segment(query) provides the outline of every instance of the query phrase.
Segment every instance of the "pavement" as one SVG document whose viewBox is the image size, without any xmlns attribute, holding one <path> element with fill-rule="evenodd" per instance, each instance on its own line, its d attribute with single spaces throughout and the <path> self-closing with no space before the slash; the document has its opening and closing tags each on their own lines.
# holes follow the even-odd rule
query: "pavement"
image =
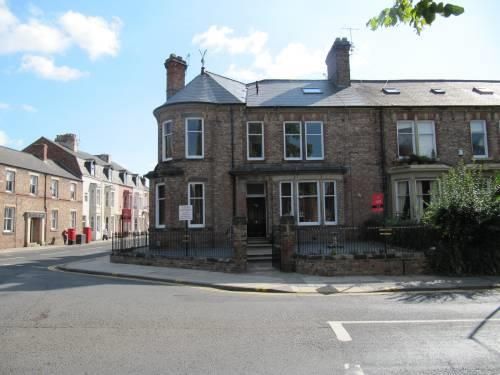
<svg viewBox="0 0 500 375">
<path fill-rule="evenodd" d="M 108 246 L 111 247 L 111 240 L 98 240 L 83 244 L 67 245 L 54 245 L 34 246 L 26 247 L 8 248 L 0 249 L 0 255 L 6 255 L 12 253 L 35 253 L 42 250 L 59 250 L 66 249 L 71 250 L 86 249 L 90 249 L 96 247 Z"/>
<path fill-rule="evenodd" d="M 348 294 L 417 291 L 443 291 L 493 289 L 500 288 L 500 277 L 445 277 L 433 275 L 399 276 L 342 276 L 328 277 L 304 275 L 293 273 L 285 273 L 275 270 L 257 270 L 241 274 L 237 274 L 187 269 L 110 263 L 109 256 L 105 256 L 57 265 L 55 268 L 62 271 L 82 273 L 94 275 L 119 277 L 158 282 L 173 283 L 214 288 L 224 290 L 250 292 L 313 294 Z"/>
</svg>

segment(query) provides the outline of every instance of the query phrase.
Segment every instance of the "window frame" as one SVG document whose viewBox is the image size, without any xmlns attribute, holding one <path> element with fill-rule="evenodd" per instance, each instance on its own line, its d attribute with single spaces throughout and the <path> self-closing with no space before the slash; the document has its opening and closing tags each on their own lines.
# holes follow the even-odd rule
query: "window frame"
<svg viewBox="0 0 500 375">
<path fill-rule="evenodd" d="M 77 210 L 73 209 L 71 209 L 70 212 L 70 228 L 76 228 L 77 226 Z M 73 221 L 74 218 L 74 222 Z M 74 223 L 74 225 L 72 224 Z"/>
<path fill-rule="evenodd" d="M 409 179 L 403 179 L 399 180 L 395 180 L 394 182 L 395 186 L 395 200 L 396 216 L 403 218 L 402 213 L 403 213 L 400 208 L 399 205 L 399 183 L 405 182 L 407 183 L 409 202 L 409 206 L 408 217 L 409 219 L 413 217 L 412 209 L 413 209 L 412 201 L 411 180 Z"/>
<path fill-rule="evenodd" d="M 279 186 L 279 201 L 280 213 L 280 217 L 284 216 L 283 214 L 282 199 L 285 198 L 290 198 L 291 208 L 291 215 L 289 216 L 294 216 L 294 211 L 293 186 L 294 185 L 292 181 L 280 181 Z M 282 193 L 282 185 L 284 184 L 290 184 L 290 196 L 283 196 Z"/>
<path fill-rule="evenodd" d="M 160 202 L 158 191 L 160 186 L 164 186 L 165 188 L 165 183 L 157 183 L 155 187 L 155 227 L 159 229 L 165 228 L 167 224 L 159 224 L 160 215 L 159 208 L 159 200 Z M 166 202 L 166 190 L 164 190 L 165 194 L 164 198 L 160 199 Z M 165 211 L 166 213 L 166 208 Z"/>
<path fill-rule="evenodd" d="M 434 158 L 437 158 L 438 152 L 437 153 L 436 131 L 435 120 L 419 120 L 415 121 L 411 120 L 400 120 L 396 122 L 397 130 L 396 134 L 397 136 L 397 151 L 398 159 L 406 159 L 410 157 L 410 155 L 400 155 L 400 143 L 399 136 L 400 134 L 399 125 L 405 124 L 407 125 L 411 125 L 412 131 L 412 154 L 417 156 L 424 157 L 428 157 L 432 158 L 432 155 L 430 156 L 420 154 L 420 139 L 419 124 L 428 123 L 432 125 L 433 146 L 434 154 Z"/>
<path fill-rule="evenodd" d="M 288 160 L 292 161 L 297 160 L 302 160 L 303 156 L 302 148 L 303 148 L 302 124 L 302 122 L 300 121 L 284 121 L 283 124 L 283 154 L 284 160 Z M 287 138 L 286 127 L 287 124 L 299 124 L 299 157 L 287 157 L 286 138 Z"/>
<path fill-rule="evenodd" d="M 72 201 L 76 201 L 77 197 L 77 184 L 73 182 L 71 182 L 70 185 L 70 200 Z"/>
<path fill-rule="evenodd" d="M 300 226 L 308 226 L 321 225 L 321 205 L 320 201 L 321 197 L 320 186 L 320 182 L 317 180 L 302 180 L 296 182 L 296 193 L 297 215 L 297 224 Z M 317 221 L 313 222 L 300 222 L 300 189 L 298 185 L 302 183 L 316 183 L 317 217 Z"/>
<path fill-rule="evenodd" d="M 324 160 L 324 130 L 323 121 L 305 121 L 304 124 L 304 140 L 305 152 L 306 160 Z M 307 148 L 308 140 L 307 142 L 308 135 L 307 133 L 308 125 L 313 124 L 317 124 L 315 123 L 319 123 L 321 128 L 321 134 L 320 132 L 321 142 L 321 156 L 319 157 L 309 157 Z M 318 134 L 312 134 L 309 136 L 318 136 Z"/>
<path fill-rule="evenodd" d="M 172 138 L 173 134 L 172 127 L 173 121 L 171 120 L 167 120 L 162 123 L 162 153 L 162 161 L 169 161 L 173 159 L 173 154 L 172 156 L 173 151 L 172 149 L 173 145 Z M 171 154 L 168 158 L 166 154 L 167 149 L 166 144 L 166 140 L 165 138 L 169 135 L 169 139 Z M 166 134 L 165 132 L 165 128 L 167 124 L 170 124 L 170 132 Z"/>
<path fill-rule="evenodd" d="M 205 183 L 203 182 L 189 182 L 188 185 L 188 205 L 192 205 L 193 206 L 193 210 L 194 212 L 194 205 L 191 204 L 191 185 L 202 185 L 202 209 L 203 207 L 202 223 L 200 224 L 194 224 L 193 225 L 191 221 L 188 221 L 188 227 L 191 228 L 204 228 L 206 223 L 206 214 L 205 193 Z M 192 198 L 195 199 L 200 199 L 198 198 Z M 193 217 L 194 217 L 194 213 L 193 212 Z"/>
<path fill-rule="evenodd" d="M 3 233 L 14 233 L 16 228 L 16 219 L 15 221 L 16 215 L 16 206 L 6 205 L 4 206 L 3 221 Z M 7 211 L 8 210 L 12 210 L 12 216 L 7 217 L 6 213 Z M 10 229 L 6 229 L 6 224 L 8 220 L 11 224 L 11 228 Z"/>
<path fill-rule="evenodd" d="M 485 159 L 489 158 L 488 140 L 487 129 L 487 125 L 486 120 L 471 120 L 469 124 L 470 132 L 471 146 L 471 150 L 472 158 L 475 159 Z M 472 136 L 473 136 L 472 125 L 474 123 L 481 123 L 484 137 L 485 153 L 484 155 L 475 155 L 474 152 L 474 148 Z"/>
<path fill-rule="evenodd" d="M 5 183 L 6 181 L 5 188 L 5 192 L 10 193 L 15 193 L 16 189 L 16 170 L 10 169 L 6 169 L 5 172 Z M 13 178 L 12 180 L 8 180 L 8 176 L 12 174 Z M 11 185 L 11 189 L 9 190 L 7 185 L 10 181 Z"/>
<path fill-rule="evenodd" d="M 31 196 L 36 196 L 38 195 L 38 191 L 39 175 L 37 174 L 30 173 L 29 178 L 30 176 L 29 192 Z M 32 178 L 35 178 L 36 180 L 36 185 L 32 184 Z M 34 186 L 34 192 L 32 192 L 32 186 Z"/>
<path fill-rule="evenodd" d="M 200 117 L 186 117 L 185 120 L 185 158 L 188 159 L 204 159 L 204 118 Z M 189 140 L 188 133 L 191 132 L 196 132 L 196 133 L 200 132 L 200 131 L 189 131 L 188 128 L 188 124 L 189 120 L 201 120 L 201 150 L 201 155 L 189 155 Z"/>
<path fill-rule="evenodd" d="M 338 197 L 337 190 L 337 184 L 335 180 L 323 180 L 322 183 L 322 190 L 321 194 L 322 204 L 322 217 L 324 225 L 338 225 L 339 220 L 338 219 L 338 208 L 337 201 L 338 203 L 337 195 Z M 335 221 L 327 221 L 326 218 L 326 204 L 325 200 L 327 196 L 325 186 L 328 183 L 333 183 L 334 189 L 334 194 L 332 195 L 328 195 L 328 197 L 333 197 L 334 201 L 334 209 Z"/>
<path fill-rule="evenodd" d="M 59 179 L 55 178 L 52 177 L 51 179 L 50 186 L 51 198 L 54 199 L 59 199 Z"/>
<path fill-rule="evenodd" d="M 415 179 L 414 193 L 415 211 L 415 218 L 417 219 L 421 219 L 420 213 L 423 216 L 425 209 L 424 207 L 420 207 L 420 197 L 423 197 L 423 195 L 420 196 L 418 192 L 419 192 L 418 186 L 419 182 L 426 181 L 430 181 L 431 183 L 431 189 L 429 194 L 430 198 L 430 202 L 432 202 L 433 197 L 432 192 L 435 185 L 439 186 L 439 180 L 436 178 L 426 178 L 424 177 L 420 178 L 420 177 Z M 411 200 L 411 190 L 410 192 L 410 202 Z M 410 209 L 411 207 L 411 202 L 410 204 Z"/>
<path fill-rule="evenodd" d="M 247 160 L 265 160 L 265 151 L 264 122 L 262 121 L 247 121 L 246 126 L 246 130 L 247 152 Z M 251 157 L 250 154 L 250 141 L 249 143 L 250 136 L 259 136 L 260 134 L 261 140 L 262 149 L 261 156 L 259 157 Z M 254 133 L 250 133 L 250 124 L 260 124 L 261 128 L 261 133 L 259 134 Z"/>
</svg>

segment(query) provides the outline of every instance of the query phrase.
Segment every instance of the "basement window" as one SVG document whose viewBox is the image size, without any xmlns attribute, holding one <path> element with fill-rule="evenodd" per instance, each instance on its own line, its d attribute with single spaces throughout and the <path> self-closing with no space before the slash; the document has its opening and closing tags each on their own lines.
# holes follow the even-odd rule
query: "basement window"
<svg viewBox="0 0 500 375">
<path fill-rule="evenodd" d="M 397 88 L 385 87 L 381 90 L 386 94 L 392 95 L 396 95 L 400 94 L 400 90 Z"/>
<path fill-rule="evenodd" d="M 431 92 L 434 94 L 444 94 L 447 92 L 443 89 L 439 88 L 431 88 Z"/>
<path fill-rule="evenodd" d="M 474 87 L 473 90 L 475 92 L 482 95 L 487 94 L 485 95 L 490 95 L 494 93 L 491 89 L 486 88 L 482 87 Z"/>
<path fill-rule="evenodd" d="M 303 88 L 302 90 L 304 94 L 321 94 L 324 92 L 319 88 Z"/>
</svg>

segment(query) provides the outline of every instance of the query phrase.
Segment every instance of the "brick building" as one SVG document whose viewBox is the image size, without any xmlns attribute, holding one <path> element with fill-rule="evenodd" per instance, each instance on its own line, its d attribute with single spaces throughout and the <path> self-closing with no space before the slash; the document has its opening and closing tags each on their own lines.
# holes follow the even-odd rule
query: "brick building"
<svg viewBox="0 0 500 375">
<path fill-rule="evenodd" d="M 47 158 L 47 146 L 35 143 L 32 147 L 32 154 L 18 151 L 0 146 L 0 221 L 2 225 L 2 231 L 0 235 L 0 248 L 21 247 L 48 244 L 63 244 L 62 233 L 64 229 L 76 228 L 82 211 L 82 180 Z"/>
<path fill-rule="evenodd" d="M 182 227 L 183 223 L 178 221 L 178 205 L 192 204 L 194 217 L 189 227 L 223 230 L 229 227 L 233 216 L 247 216 L 249 237 L 269 237 L 280 216 L 294 215 L 297 225 L 360 225 L 377 215 L 372 210 L 373 194 L 384 194 L 384 215 L 418 219 L 431 198 L 432 187 L 437 177 L 460 160 L 470 165 L 481 164 L 488 173 L 500 171 L 500 81 L 436 80 L 401 80 L 393 81 L 351 80 L 349 61 L 350 43 L 345 39 L 336 39 L 326 59 L 328 80 L 280 80 L 268 79 L 246 84 L 204 70 L 185 86 L 186 61 L 172 54 L 165 62 L 167 73 L 167 101 L 153 111 L 158 125 L 158 165 L 149 173 L 151 202 L 150 221 L 157 230 Z"/>
<path fill-rule="evenodd" d="M 85 227 L 92 227 L 92 240 L 100 240 L 106 232 L 110 236 L 116 232 L 143 232 L 148 230 L 149 224 L 148 204 L 149 200 L 149 189 L 147 179 L 129 171 L 124 167 L 112 160 L 109 154 L 93 155 L 78 149 L 78 142 L 75 134 L 63 134 L 57 136 L 54 142 L 43 136 L 23 151 L 35 153 L 37 144 L 43 144 L 47 146 L 48 157 L 55 161 L 82 180 L 83 199 L 82 212 L 79 218 L 78 230 L 81 231 Z"/>
</svg>

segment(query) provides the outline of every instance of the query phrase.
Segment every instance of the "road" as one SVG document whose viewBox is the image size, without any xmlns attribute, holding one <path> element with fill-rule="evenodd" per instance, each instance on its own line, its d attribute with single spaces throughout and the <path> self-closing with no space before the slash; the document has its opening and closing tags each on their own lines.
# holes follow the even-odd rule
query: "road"
<svg viewBox="0 0 500 375">
<path fill-rule="evenodd" d="M 475 291 L 424 293 L 396 293 L 361 295 L 333 295 L 325 296 L 240 293 L 176 285 L 160 284 L 51 271 L 49 266 L 109 252 L 108 245 L 82 249 L 70 248 L 0 253 L 0 374 L 353 374 L 500 374 L 500 293 L 496 291 Z"/>
</svg>

